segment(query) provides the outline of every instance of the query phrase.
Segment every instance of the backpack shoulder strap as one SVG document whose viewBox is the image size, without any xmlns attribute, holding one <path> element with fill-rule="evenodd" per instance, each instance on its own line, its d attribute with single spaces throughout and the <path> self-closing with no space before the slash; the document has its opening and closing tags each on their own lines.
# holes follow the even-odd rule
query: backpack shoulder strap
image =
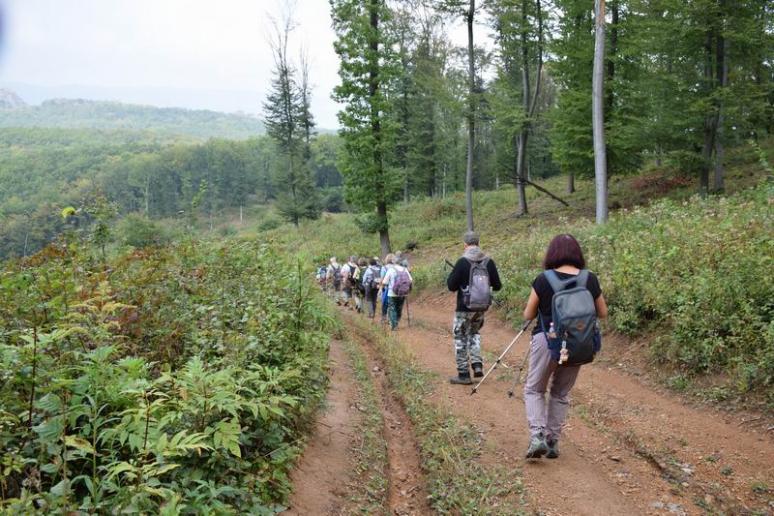
<svg viewBox="0 0 774 516">
<path fill-rule="evenodd" d="M 549 283 L 555 294 L 565 289 L 569 285 L 574 283 L 578 287 L 586 288 L 589 272 L 588 270 L 584 269 L 580 271 L 577 275 L 564 280 L 559 278 L 555 270 L 549 269 L 544 272 L 544 275 Z"/>
<path fill-rule="evenodd" d="M 561 280 L 553 269 L 549 269 L 543 272 L 545 277 L 555 294 L 563 290 L 565 286 L 565 282 Z"/>
<path fill-rule="evenodd" d="M 582 269 L 579 273 L 575 279 L 576 282 L 576 286 L 579 287 L 587 288 L 587 283 L 589 275 L 589 271 L 586 269 Z"/>
</svg>

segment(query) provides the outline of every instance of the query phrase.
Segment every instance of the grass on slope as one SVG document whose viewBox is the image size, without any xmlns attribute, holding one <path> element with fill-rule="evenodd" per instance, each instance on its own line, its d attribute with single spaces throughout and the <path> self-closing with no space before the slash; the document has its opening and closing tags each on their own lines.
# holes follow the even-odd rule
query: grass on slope
<svg viewBox="0 0 774 516">
<path fill-rule="evenodd" d="M 774 242 L 772 238 L 771 183 L 764 180 L 766 168 L 748 147 L 731 153 L 727 179 L 729 195 L 702 200 L 692 195 L 695 183 L 659 170 L 646 171 L 639 176 L 611 179 L 610 204 L 621 208 L 612 212 L 610 223 L 601 228 L 593 224 L 593 186 L 590 181 L 578 181 L 578 191 L 567 197 L 572 206 L 567 209 L 530 188 L 530 216 L 513 217 L 516 201 L 513 189 L 475 193 L 476 222 L 485 248 L 498 262 L 506 285 L 499 297 L 510 317 L 517 322 L 532 279 L 541 271 L 540 264 L 547 243 L 556 233 L 575 233 L 584 247 L 590 268 L 600 273 L 602 285 L 611 308 L 611 327 L 629 335 L 655 331 L 658 337 L 651 346 L 652 359 L 657 364 L 669 366 L 687 377 L 720 372 L 728 378 L 724 387 L 729 392 L 762 394 L 774 404 L 774 277 L 768 273 L 774 264 Z M 445 199 L 425 200 L 397 206 L 391 217 L 391 235 L 396 249 L 413 240 L 420 246 L 413 259 L 418 283 L 440 285 L 444 276 L 443 259 L 456 257 L 462 249 L 458 239 L 464 227 L 464 201 L 460 194 Z M 304 224 L 296 232 L 286 226 L 264 234 L 264 238 L 320 262 L 332 254 L 374 255 L 378 250 L 376 237 L 362 234 L 350 215 L 326 215 L 323 220 Z M 563 178 L 555 178 L 544 183 L 551 191 L 562 192 Z M 666 192 L 669 196 L 638 207 Z"/>
</svg>

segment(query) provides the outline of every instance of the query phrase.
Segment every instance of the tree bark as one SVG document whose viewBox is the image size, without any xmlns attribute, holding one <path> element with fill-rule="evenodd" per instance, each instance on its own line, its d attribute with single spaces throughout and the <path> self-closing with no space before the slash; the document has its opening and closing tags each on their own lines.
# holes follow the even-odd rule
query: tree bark
<svg viewBox="0 0 774 516">
<path fill-rule="evenodd" d="M 529 117 L 530 105 L 529 64 L 528 58 L 527 33 L 527 0 L 522 0 L 521 25 L 521 46 L 522 68 L 522 86 L 523 106 L 525 119 L 522 124 L 521 130 L 518 137 L 517 150 L 517 157 L 516 184 L 519 202 L 519 214 L 524 215 L 528 213 L 528 208 L 525 191 L 524 163 L 525 163 L 528 138 L 528 131 L 529 123 L 527 117 Z"/>
<path fill-rule="evenodd" d="M 470 0 L 467 15 L 468 47 L 468 55 L 469 65 L 468 75 L 469 85 L 468 114 L 467 118 L 468 126 L 467 157 L 465 186 L 466 190 L 466 219 L 468 231 L 473 231 L 474 227 L 472 193 L 473 185 L 473 159 L 475 136 L 475 64 L 473 32 L 473 27 L 475 11 L 475 0 Z"/>
<path fill-rule="evenodd" d="M 604 128 L 604 66 L 605 44 L 605 0 L 595 0 L 595 46 L 593 68 L 592 99 L 592 113 L 594 152 L 596 199 L 596 224 L 605 224 L 608 218 L 607 193 L 607 165 Z"/>
<path fill-rule="evenodd" d="M 715 165 L 713 186 L 713 190 L 721 193 L 724 189 L 724 154 L 723 137 L 724 113 L 723 111 L 724 105 L 722 97 L 718 102 L 718 110 L 715 149 Z M 717 56 L 716 71 L 718 84 L 723 89 L 727 86 L 728 80 L 728 50 L 729 42 L 721 33 L 718 35 L 716 48 Z M 721 0 L 720 6 L 725 7 L 725 1 Z"/>
<path fill-rule="evenodd" d="M 376 174 L 376 192 L 377 204 L 376 209 L 379 226 L 380 247 L 383 256 L 391 252 L 391 246 L 387 213 L 387 203 L 384 183 L 385 179 L 382 153 L 380 113 L 375 103 L 375 98 L 378 94 L 379 88 L 379 61 L 375 59 L 369 71 L 369 91 L 371 114 L 371 132 L 374 139 L 373 154 L 374 165 Z M 378 56 L 379 48 L 379 39 L 377 35 L 379 30 L 379 0 L 370 0 L 369 5 L 370 25 L 374 34 L 369 44 L 369 49 L 374 56 Z"/>
<path fill-rule="evenodd" d="M 703 156 L 703 161 L 700 172 L 700 178 L 699 192 L 702 197 L 706 196 L 709 190 L 709 172 L 712 157 L 715 147 L 717 127 L 717 110 L 709 108 L 713 110 L 709 112 L 704 117 L 702 158 Z M 705 39 L 705 53 L 704 78 L 707 85 L 706 89 L 707 95 L 710 95 L 714 89 L 713 58 L 713 28 L 708 28 Z M 715 107 L 713 102 L 711 105 Z"/>
</svg>

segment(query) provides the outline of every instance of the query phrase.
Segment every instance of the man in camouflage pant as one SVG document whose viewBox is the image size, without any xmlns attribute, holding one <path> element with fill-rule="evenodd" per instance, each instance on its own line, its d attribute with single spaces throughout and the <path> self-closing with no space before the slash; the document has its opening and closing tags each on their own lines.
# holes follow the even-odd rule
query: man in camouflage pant
<svg viewBox="0 0 774 516">
<path fill-rule="evenodd" d="M 483 360 L 481 354 L 481 343 L 480 330 L 484 323 L 484 311 L 471 311 L 464 303 L 464 292 L 468 287 L 470 281 L 471 263 L 480 262 L 488 258 L 479 247 L 479 235 L 474 232 L 468 232 L 463 236 L 464 248 L 464 253 L 455 265 L 447 280 L 447 285 L 450 291 L 457 292 L 457 303 L 453 327 L 457 372 L 458 376 L 450 378 L 450 383 L 467 385 L 472 383 L 470 372 L 472 367 L 475 378 L 483 376 Z M 496 266 L 490 257 L 486 263 L 491 288 L 496 291 L 500 290 L 502 286 Z"/>
</svg>

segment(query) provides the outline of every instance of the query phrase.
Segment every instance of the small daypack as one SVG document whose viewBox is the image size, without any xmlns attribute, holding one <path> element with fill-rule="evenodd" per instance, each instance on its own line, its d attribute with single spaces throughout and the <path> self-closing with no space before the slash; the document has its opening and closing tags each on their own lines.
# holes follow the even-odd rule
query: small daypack
<svg viewBox="0 0 774 516">
<path fill-rule="evenodd" d="M 553 359 L 563 365 L 579 365 L 592 362 L 596 353 L 601 348 L 601 339 L 598 328 L 595 302 L 590 292 L 587 288 L 589 270 L 581 270 L 577 276 L 564 280 L 560 279 L 554 270 L 547 270 L 544 274 L 554 292 L 551 303 L 552 313 L 553 333 L 546 329 L 541 317 L 542 328 L 548 339 L 548 343 Z M 566 349 L 567 361 L 561 362 L 562 349 Z"/>
<path fill-rule="evenodd" d="M 341 266 L 331 266 L 333 271 L 333 282 L 335 287 L 337 288 L 340 286 L 342 278 L 341 275 Z"/>
<path fill-rule="evenodd" d="M 364 294 L 365 292 L 365 287 L 362 283 L 362 267 L 357 266 L 352 274 L 351 279 L 352 277 L 353 288 L 356 288 L 359 293 Z"/>
<path fill-rule="evenodd" d="M 378 284 L 380 279 L 381 269 L 376 266 L 369 266 L 369 270 L 372 272 L 367 283 L 365 283 L 365 287 L 368 292 L 372 292 L 373 291 L 378 290 L 379 285 Z"/>
<path fill-rule="evenodd" d="M 463 289 L 463 303 L 468 310 L 475 312 L 485 312 L 491 305 L 492 299 L 490 279 L 488 269 L 489 257 L 479 261 L 473 261 L 468 259 L 470 266 L 469 280 L 468 287 Z"/>
<path fill-rule="evenodd" d="M 411 280 L 408 272 L 406 269 L 400 270 L 396 270 L 396 276 L 394 281 L 392 290 L 395 295 L 399 297 L 403 297 L 407 296 L 410 292 L 411 288 Z"/>
</svg>

